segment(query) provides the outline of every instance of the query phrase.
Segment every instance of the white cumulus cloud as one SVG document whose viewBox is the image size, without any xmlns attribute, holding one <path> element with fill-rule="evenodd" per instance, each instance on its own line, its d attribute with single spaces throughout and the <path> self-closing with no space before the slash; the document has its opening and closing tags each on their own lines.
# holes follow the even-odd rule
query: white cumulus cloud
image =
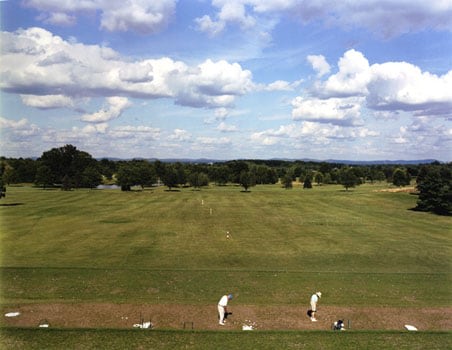
<svg viewBox="0 0 452 350">
<path fill-rule="evenodd" d="M 74 107 L 74 102 L 72 98 L 62 95 L 21 95 L 21 100 L 25 105 L 41 109 L 64 108 L 70 108 Z"/>
<path fill-rule="evenodd" d="M 105 100 L 109 105 L 96 112 L 91 114 L 86 114 L 81 117 L 82 121 L 94 123 L 101 123 L 106 122 L 119 117 L 125 109 L 131 105 L 128 99 L 124 97 L 110 97 Z"/>
<path fill-rule="evenodd" d="M 309 55 L 308 54 L 307 59 L 312 66 L 315 71 L 317 71 L 317 77 L 321 77 L 330 72 L 330 66 L 323 55 Z"/>
<path fill-rule="evenodd" d="M 425 30 L 443 30 L 452 31 L 452 5 L 451 1 L 397 0 L 383 0 L 338 1 L 334 2 L 327 0 L 212 0 L 212 6 L 217 10 L 213 18 L 208 15 L 196 19 L 200 29 L 211 34 L 219 34 L 228 24 L 235 24 L 242 27 L 253 26 L 265 18 L 272 17 L 279 21 L 286 17 L 298 19 L 303 25 L 315 21 L 323 22 L 327 26 L 336 26 L 347 29 L 354 28 L 363 28 L 381 37 L 392 37 L 411 32 L 417 32 Z"/>
<path fill-rule="evenodd" d="M 57 25 L 72 25 L 76 23 L 76 18 L 85 14 L 89 14 L 100 13 L 100 28 L 110 31 L 133 31 L 145 34 L 151 34 L 160 31 L 167 26 L 175 11 L 176 5 L 176 0 L 161 0 L 157 1 L 139 0 L 67 0 L 63 1 L 57 0 L 24 0 L 23 5 L 27 7 L 36 9 L 40 14 L 37 18 L 46 23 Z"/>
<path fill-rule="evenodd" d="M 231 140 L 228 138 L 224 137 L 220 138 L 210 137 L 199 137 L 195 140 L 197 140 L 197 144 L 198 143 L 205 146 L 223 146 L 231 143 Z"/>
<path fill-rule="evenodd" d="M 3 129 L 9 128 L 14 129 L 22 129 L 28 126 L 29 124 L 27 119 L 25 118 L 23 118 L 19 120 L 8 119 L 6 118 L 0 117 L 0 127 Z"/>
<path fill-rule="evenodd" d="M 235 125 L 231 125 L 224 123 L 226 122 L 222 122 L 217 126 L 217 130 L 223 132 L 234 132 L 238 130 L 236 126 Z"/>
<path fill-rule="evenodd" d="M 195 107 L 201 107 L 205 106 L 216 107 L 226 107 L 232 105 L 236 96 L 242 95 L 254 89 L 254 84 L 252 81 L 252 73 L 248 70 L 243 70 L 241 66 L 237 63 L 232 63 L 222 60 L 215 62 L 208 59 L 196 67 L 191 69 L 187 68 L 172 75 L 169 79 L 176 94 L 175 93 L 176 102 L 180 104 Z"/>
<path fill-rule="evenodd" d="M 3 144 L 6 141 L 20 141 L 24 138 L 28 138 L 31 136 L 35 136 L 39 134 L 40 128 L 36 125 L 29 122 L 26 118 L 22 118 L 18 120 L 4 118 L 0 116 L 0 131 L 2 131 Z M 8 133 L 4 133 L 5 130 L 8 130 Z M 6 135 L 6 140 L 4 139 Z"/>
<path fill-rule="evenodd" d="M 172 134 L 168 137 L 169 140 L 182 142 L 185 141 L 189 141 L 191 138 L 191 133 L 186 130 L 180 129 L 174 129 Z"/>
<path fill-rule="evenodd" d="M 81 130 L 83 134 L 96 134 L 101 133 L 99 134 L 104 134 L 107 132 L 109 125 L 108 127 L 108 123 L 97 123 L 93 124 L 89 124 L 82 128 L 82 130 Z"/>
<path fill-rule="evenodd" d="M 367 103 L 370 108 L 381 110 L 398 110 L 413 111 L 417 114 L 422 115 L 434 115 L 452 117 L 452 70 L 445 74 L 440 76 L 427 72 L 422 72 L 420 68 L 409 63 L 403 62 L 386 62 L 388 63 L 376 64 L 371 67 L 371 79 L 368 85 Z"/>
<path fill-rule="evenodd" d="M 363 95 L 367 93 L 366 89 L 370 79 L 369 65 L 368 61 L 361 52 L 352 49 L 347 51 L 339 60 L 338 65 L 339 71 L 335 74 L 331 75 L 327 80 L 319 85 L 316 92 L 320 95 L 329 96 L 344 97 L 348 96 Z"/>
<path fill-rule="evenodd" d="M 121 56 L 115 51 L 107 47 L 68 42 L 42 28 L 29 28 L 12 32 L 2 32 L 0 39 L 2 43 L 2 64 L 0 68 L 0 87 L 5 91 L 35 96 L 58 95 L 63 91 L 68 98 L 73 97 L 120 96 L 152 99 L 166 97 L 174 99 L 177 104 L 195 107 L 207 107 L 211 108 L 231 106 L 237 96 L 243 95 L 255 88 L 250 71 L 244 69 L 237 63 L 231 63 L 224 60 L 216 61 L 208 59 L 198 65 L 190 66 L 182 62 L 166 57 L 133 61 Z M 108 117 L 102 112 L 92 118 L 104 120 Z"/>
<path fill-rule="evenodd" d="M 228 23 L 233 23 L 239 25 L 242 29 L 246 29 L 256 25 L 256 19 L 247 13 L 246 8 L 246 1 L 236 0 L 215 0 L 211 4 L 219 9 L 214 19 L 212 19 L 209 15 L 205 15 L 199 18 L 195 19 L 195 21 L 198 25 L 198 29 L 207 33 L 212 36 L 214 36 L 220 33 L 224 30 Z"/>
<path fill-rule="evenodd" d="M 264 89 L 267 91 L 291 91 L 298 86 L 301 82 L 302 81 L 299 81 L 292 83 L 282 80 L 277 80 L 267 85 Z"/>
<path fill-rule="evenodd" d="M 370 137 L 378 137 L 379 133 L 364 127 L 344 127 L 337 125 L 320 123 L 308 121 L 304 121 L 299 124 L 280 125 L 278 129 L 269 129 L 251 134 L 250 138 L 253 143 L 264 146 L 283 145 L 290 143 L 294 145 L 301 143 L 307 145 L 326 145 L 335 140 L 349 141 L 357 139 L 366 139 Z"/>
<path fill-rule="evenodd" d="M 452 117 L 452 70 L 440 76 L 428 72 L 424 72 L 418 67 L 408 62 L 384 62 L 371 65 L 361 52 L 354 50 L 348 50 L 339 60 L 337 73 L 332 74 L 324 80 L 315 82 L 310 95 L 296 98 L 292 101 L 294 119 L 311 120 L 338 123 L 349 121 L 351 125 L 359 121 L 361 110 L 365 108 L 377 111 L 391 111 L 394 117 L 401 111 L 410 113 L 414 116 Z"/>
<path fill-rule="evenodd" d="M 122 139 L 140 138 L 146 140 L 155 140 L 159 138 L 161 132 L 159 128 L 155 128 L 147 126 L 119 126 L 109 130 L 108 135 L 110 137 Z"/>
<path fill-rule="evenodd" d="M 327 99 L 309 98 L 296 97 L 292 102 L 293 109 L 292 112 L 292 116 L 294 120 L 299 120 L 314 121 L 318 122 L 349 126 L 362 124 L 361 117 L 361 99 L 352 97 L 350 98 L 331 98 Z"/>
</svg>

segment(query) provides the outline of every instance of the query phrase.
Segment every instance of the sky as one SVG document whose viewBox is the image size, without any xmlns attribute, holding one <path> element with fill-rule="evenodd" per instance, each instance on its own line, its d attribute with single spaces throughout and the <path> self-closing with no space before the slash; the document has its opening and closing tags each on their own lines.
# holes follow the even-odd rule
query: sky
<svg viewBox="0 0 452 350">
<path fill-rule="evenodd" d="M 47 150 L 71 144 L 95 157 L 139 158 L 268 159 L 405 160 L 428 159 L 452 162 L 452 0 L 339 0 L 334 2 L 323 0 L 4 0 L 0 2 L 1 23 L 0 100 L 0 155 L 8 157 L 38 157 Z"/>
</svg>

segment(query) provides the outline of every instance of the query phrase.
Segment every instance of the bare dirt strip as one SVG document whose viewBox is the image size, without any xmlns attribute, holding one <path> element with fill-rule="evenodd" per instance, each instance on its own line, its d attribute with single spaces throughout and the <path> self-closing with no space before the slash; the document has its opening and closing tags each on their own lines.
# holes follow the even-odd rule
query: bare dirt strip
<svg viewBox="0 0 452 350">
<path fill-rule="evenodd" d="M 256 306 L 230 305 L 230 311 L 234 313 L 229 317 L 225 326 L 219 326 L 217 316 L 216 305 L 203 306 L 191 305 L 149 305 L 98 303 L 92 303 L 72 304 L 63 303 L 59 304 L 27 304 L 14 306 L 1 307 L 2 313 L 1 324 L 5 326 L 36 327 L 43 323 L 48 323 L 50 327 L 67 328 L 131 328 L 141 320 L 152 321 L 155 329 L 181 329 L 186 328 L 200 330 L 240 330 L 244 324 L 252 324 L 256 330 L 325 330 L 330 329 L 333 322 L 339 319 L 345 320 L 345 326 L 355 330 L 403 330 L 405 324 L 413 325 L 420 330 L 452 330 L 452 307 L 422 308 L 356 307 L 349 308 L 326 306 L 319 308 L 317 316 L 318 322 L 311 322 L 307 316 L 305 307 L 281 306 L 272 306 L 260 307 Z M 6 317 L 5 314 L 11 312 L 21 312 L 17 317 Z"/>
<path fill-rule="evenodd" d="M 375 192 L 387 192 L 396 193 L 400 192 L 409 193 L 414 193 L 418 190 L 414 187 L 401 187 L 397 188 L 384 189 L 376 190 L 372 191 Z"/>
</svg>

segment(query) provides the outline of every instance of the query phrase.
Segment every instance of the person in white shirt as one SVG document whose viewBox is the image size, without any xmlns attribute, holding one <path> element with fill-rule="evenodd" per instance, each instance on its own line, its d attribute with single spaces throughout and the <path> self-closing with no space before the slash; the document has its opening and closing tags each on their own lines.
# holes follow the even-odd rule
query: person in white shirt
<svg viewBox="0 0 452 350">
<path fill-rule="evenodd" d="M 232 293 L 227 295 L 223 295 L 219 301 L 218 303 L 219 323 L 220 325 L 224 325 L 225 319 L 225 314 L 227 314 L 227 307 L 228 301 L 232 299 L 233 297 Z"/>
<path fill-rule="evenodd" d="M 317 304 L 322 294 L 321 292 L 317 292 L 311 296 L 310 303 L 311 308 L 310 311 L 310 318 L 312 322 L 317 322 L 317 319 L 315 318 L 315 314 L 317 310 Z M 309 311 L 308 314 L 309 316 Z"/>
</svg>

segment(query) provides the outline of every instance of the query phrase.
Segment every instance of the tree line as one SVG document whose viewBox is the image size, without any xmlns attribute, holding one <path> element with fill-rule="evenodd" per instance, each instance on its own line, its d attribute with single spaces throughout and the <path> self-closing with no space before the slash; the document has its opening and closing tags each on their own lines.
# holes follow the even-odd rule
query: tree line
<svg viewBox="0 0 452 350">
<path fill-rule="evenodd" d="M 134 186 L 145 187 L 160 185 L 167 186 L 169 190 L 187 186 L 199 189 L 212 183 L 221 186 L 232 184 L 240 185 L 246 191 L 258 184 L 273 184 L 280 183 L 283 188 L 290 189 L 295 181 L 303 182 L 303 188 L 308 189 L 314 185 L 341 184 L 347 190 L 366 182 L 378 182 L 385 181 L 396 186 L 406 186 L 415 180 L 419 194 L 419 201 L 416 209 L 444 214 L 451 213 L 451 164 L 434 163 L 425 165 L 394 165 L 390 164 L 368 165 L 350 165 L 339 163 L 304 161 L 264 160 L 235 160 L 212 163 L 186 163 L 178 162 L 168 163 L 157 160 L 151 161 L 139 159 L 127 160 L 95 159 L 89 153 L 78 150 L 73 144 L 45 151 L 38 159 L 0 157 L 0 198 L 5 195 L 6 190 L 5 185 L 20 183 L 33 183 L 44 188 L 49 187 L 61 187 L 64 191 L 76 188 L 95 188 L 101 184 L 116 184 L 124 191 L 130 191 Z"/>
</svg>

